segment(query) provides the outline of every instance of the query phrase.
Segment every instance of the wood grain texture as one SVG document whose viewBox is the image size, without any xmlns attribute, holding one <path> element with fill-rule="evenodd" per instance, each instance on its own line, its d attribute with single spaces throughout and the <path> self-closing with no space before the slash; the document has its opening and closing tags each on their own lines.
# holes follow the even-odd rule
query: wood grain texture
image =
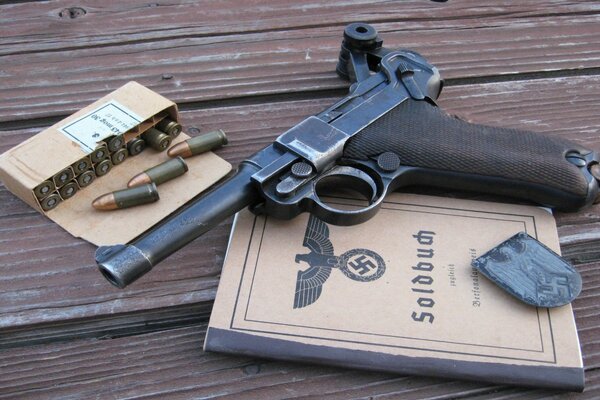
<svg viewBox="0 0 600 400">
<path fill-rule="evenodd" d="M 214 299 L 230 226 L 228 221 L 173 255 L 141 280 L 124 290 L 115 289 L 106 282 L 97 271 L 93 258 L 94 246 L 72 237 L 50 221 L 35 212 L 5 189 L 0 187 L 0 286 L 0 330 L 0 344 L 13 345 L 75 336 L 68 329 L 99 336 L 128 330 L 139 331 L 139 320 L 114 317 L 131 313 L 148 314 L 144 321 L 154 321 L 157 325 L 170 324 L 168 314 L 156 311 L 162 308 L 178 307 L 177 318 L 192 321 L 198 303 L 208 304 Z M 600 103 L 600 77 L 572 77 L 514 82 L 506 82 L 449 87 L 440 101 L 440 106 L 452 113 L 474 122 L 529 129 L 572 139 L 599 150 L 594 105 Z M 324 98 L 316 100 L 287 101 L 249 105 L 211 108 L 182 112 L 183 124 L 192 132 L 223 128 L 228 134 L 231 144 L 217 153 L 234 163 L 271 142 L 279 134 L 309 115 L 317 112 L 334 102 L 335 98 Z M 585 261 L 599 260 L 600 235 L 597 230 L 599 205 L 580 213 L 560 215 L 558 220 L 563 252 L 575 260 L 585 254 Z M 0 145 L 2 151 L 32 135 L 37 130 L 6 131 L 6 141 Z M 61 334 L 61 324 L 70 325 Z M 597 302 L 600 291 L 591 298 Z M 43 330 L 32 333 L 33 326 Z"/>
<path fill-rule="evenodd" d="M 382 398 L 421 399 L 425 398 L 446 399 L 466 398 L 483 399 L 530 399 L 539 398 L 570 399 L 573 395 L 553 391 L 488 385 L 480 383 L 452 381 L 435 378 L 403 376 L 288 362 L 280 362 L 202 352 L 202 346 L 206 324 L 131 337 L 102 340 L 90 339 L 0 351 L 0 362 L 4 367 L 0 379 L 0 399 L 43 398 L 47 399 L 114 398 L 164 398 L 183 399 L 192 398 L 257 399 L 273 398 L 314 399 Z M 590 384 L 582 395 L 577 395 L 577 399 L 596 399 L 600 394 L 600 385 L 594 384 L 600 376 L 598 369 L 588 366 L 587 378 Z"/>
<path fill-rule="evenodd" d="M 599 150 L 600 58 L 600 5 L 597 1 L 535 0 L 520 1 L 454 0 L 444 3 L 420 0 L 398 2 L 372 1 L 292 2 L 288 0 L 231 2 L 182 0 L 177 2 L 61 0 L 39 2 L 16 1 L 0 3 L 0 153 L 49 125 L 130 80 L 136 80 L 181 104 L 185 129 L 192 134 L 217 128 L 227 131 L 231 144 L 217 153 L 234 164 L 264 146 L 289 127 L 328 106 L 345 93 L 347 85 L 334 74 L 343 26 L 358 20 L 375 24 L 387 46 L 417 49 L 439 67 L 448 84 L 439 102 L 442 108 L 472 122 L 527 129 L 567 138 Z M 202 353 L 201 349 L 207 318 L 215 295 L 230 227 L 230 220 L 184 248 L 125 291 L 109 286 L 95 269 L 92 245 L 73 238 L 0 186 L 0 398 L 219 398 L 508 399 L 600 399 L 600 226 L 600 205 L 578 213 L 557 215 L 561 249 L 583 275 L 584 289 L 574 306 L 586 371 L 587 389 L 582 395 L 418 377 L 412 377 Z"/>
<path fill-rule="evenodd" d="M 415 1 L 397 3 L 392 6 L 387 2 L 312 2 L 291 6 L 289 2 L 241 3 L 234 7 L 224 7 L 217 2 L 151 6 L 145 2 L 86 2 L 78 3 L 88 13 L 78 18 L 60 18 L 60 10 L 73 5 L 65 0 L 30 6 L 26 4 L 0 6 L 0 122 L 24 121 L 70 114 L 130 80 L 136 80 L 181 104 L 241 99 L 263 95 L 288 96 L 293 93 L 322 91 L 346 87 L 334 73 L 344 25 L 357 20 L 375 23 L 387 46 L 410 48 L 421 52 L 440 68 L 445 78 L 465 78 L 499 76 L 503 79 L 521 73 L 543 73 L 569 70 L 600 71 L 600 7 L 594 2 L 547 1 L 543 2 L 484 2 L 454 1 L 450 3 Z"/>
</svg>

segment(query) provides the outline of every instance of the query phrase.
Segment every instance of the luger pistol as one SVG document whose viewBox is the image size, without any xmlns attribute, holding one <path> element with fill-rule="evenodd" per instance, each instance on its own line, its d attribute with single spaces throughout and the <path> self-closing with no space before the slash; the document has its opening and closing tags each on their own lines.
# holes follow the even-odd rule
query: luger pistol
<svg viewBox="0 0 600 400">
<path fill-rule="evenodd" d="M 354 22 L 345 28 L 337 69 L 338 75 L 351 82 L 348 95 L 317 115 L 310 116 L 278 137 L 273 143 L 241 162 L 236 173 L 212 190 L 196 199 L 149 231 L 128 244 L 100 247 L 96 253 L 96 260 L 103 275 L 114 285 L 123 288 L 149 271 L 159 262 L 235 213 L 248 206 L 255 212 L 288 220 L 303 212 L 309 212 L 328 223 L 340 225 L 358 224 L 374 216 L 387 193 L 403 186 L 421 185 L 502 195 L 528 200 L 560 210 L 573 211 L 590 205 L 597 197 L 600 168 L 598 153 L 576 143 L 531 132 L 472 124 L 446 114 L 435 103 L 444 85 L 438 70 L 415 51 L 387 49 L 372 25 Z M 325 200 L 324 194 L 336 187 L 357 189 L 367 200 L 362 208 L 340 209 Z"/>
</svg>

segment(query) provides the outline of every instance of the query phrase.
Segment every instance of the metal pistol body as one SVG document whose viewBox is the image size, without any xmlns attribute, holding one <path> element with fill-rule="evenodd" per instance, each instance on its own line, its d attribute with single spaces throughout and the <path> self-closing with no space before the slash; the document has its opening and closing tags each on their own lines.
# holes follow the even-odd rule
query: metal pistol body
<svg viewBox="0 0 600 400">
<path fill-rule="evenodd" d="M 563 210 L 576 210 L 593 203 L 598 192 L 598 154 L 577 144 L 560 139 L 553 139 L 531 132 L 472 124 L 450 116 L 439 110 L 435 102 L 444 86 L 438 70 L 415 51 L 385 49 L 374 27 L 357 22 L 346 27 L 337 69 L 338 75 L 352 82 L 349 94 L 324 111 L 306 119 L 278 137 L 273 143 L 241 163 L 236 174 L 208 193 L 200 197 L 130 244 L 102 247 L 96 252 L 96 260 L 104 276 L 116 286 L 124 287 L 148 271 L 157 263 L 233 214 L 246 207 L 279 218 L 290 219 L 303 212 L 310 212 L 326 222 L 341 225 L 353 225 L 369 219 L 376 213 L 386 194 L 400 187 L 415 184 L 512 196 Z M 323 200 L 323 191 L 331 186 L 350 187 L 361 192 L 368 202 L 365 206 L 355 209 L 338 209 Z"/>
</svg>

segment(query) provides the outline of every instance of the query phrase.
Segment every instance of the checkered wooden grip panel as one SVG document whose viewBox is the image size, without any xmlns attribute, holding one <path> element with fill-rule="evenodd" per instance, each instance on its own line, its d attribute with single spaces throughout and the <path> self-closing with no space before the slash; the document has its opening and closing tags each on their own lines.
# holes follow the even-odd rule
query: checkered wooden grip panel
<svg viewBox="0 0 600 400">
<path fill-rule="evenodd" d="M 581 146 L 562 139 L 548 137 L 534 132 L 472 124 L 448 115 L 438 108 L 424 101 L 417 101 L 409 99 L 398 106 L 349 140 L 344 150 L 344 157 L 363 160 L 391 150 L 400 157 L 401 164 L 475 176 L 506 178 L 512 182 L 540 185 L 552 188 L 584 200 L 588 194 L 588 184 L 580 169 L 565 159 L 565 154 L 570 151 L 590 152 Z M 496 192 L 482 188 L 481 192 Z M 525 197 L 526 193 L 520 193 L 519 197 Z"/>
</svg>

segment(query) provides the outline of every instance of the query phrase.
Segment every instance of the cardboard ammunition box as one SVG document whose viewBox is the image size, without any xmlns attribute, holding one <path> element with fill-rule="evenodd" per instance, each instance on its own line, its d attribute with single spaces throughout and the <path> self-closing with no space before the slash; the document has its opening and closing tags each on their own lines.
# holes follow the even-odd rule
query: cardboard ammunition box
<svg viewBox="0 0 600 400">
<path fill-rule="evenodd" d="M 90 154 L 108 138 L 112 136 L 123 134 L 126 142 L 141 134 L 167 116 L 178 122 L 178 113 L 176 104 L 164 97 L 137 83 L 132 81 L 11 149 L 0 156 L 0 178 L 9 190 L 35 209 L 45 214 L 40 203 L 44 197 L 33 194 L 36 187 Z M 59 192 L 58 187 L 46 195 Z"/>
<path fill-rule="evenodd" d="M 83 179 L 76 185 L 66 182 L 77 182 L 76 167 L 85 159 L 90 165 L 89 172 L 107 160 L 106 155 L 97 158 L 97 148 L 106 146 L 103 140 L 123 134 L 126 143 L 140 135 L 166 117 L 178 122 L 178 111 L 175 103 L 135 82 L 130 82 L 120 88 L 11 149 L 0 156 L 0 179 L 8 189 L 32 207 L 48 217 L 74 236 L 79 237 L 97 245 L 107 245 L 127 242 L 160 221 L 223 177 L 231 170 L 231 164 L 210 152 L 185 160 L 190 170 L 186 174 L 160 186 L 160 201 L 131 209 L 114 210 L 109 212 L 96 210 L 90 205 L 94 199 L 103 194 L 126 188 L 129 180 L 135 175 L 169 159 L 165 151 L 146 149 L 141 154 L 129 157 L 105 173 L 101 170 L 90 184 Z M 35 196 L 34 189 L 47 180 L 57 181 L 59 187 L 51 183 L 42 195 Z M 62 201 L 47 211 L 41 207 L 44 201 Z M 183 132 L 173 139 L 173 145 L 190 137 Z M 66 168 L 65 179 L 60 178 Z M 79 189 L 73 195 L 73 187 Z"/>
</svg>

